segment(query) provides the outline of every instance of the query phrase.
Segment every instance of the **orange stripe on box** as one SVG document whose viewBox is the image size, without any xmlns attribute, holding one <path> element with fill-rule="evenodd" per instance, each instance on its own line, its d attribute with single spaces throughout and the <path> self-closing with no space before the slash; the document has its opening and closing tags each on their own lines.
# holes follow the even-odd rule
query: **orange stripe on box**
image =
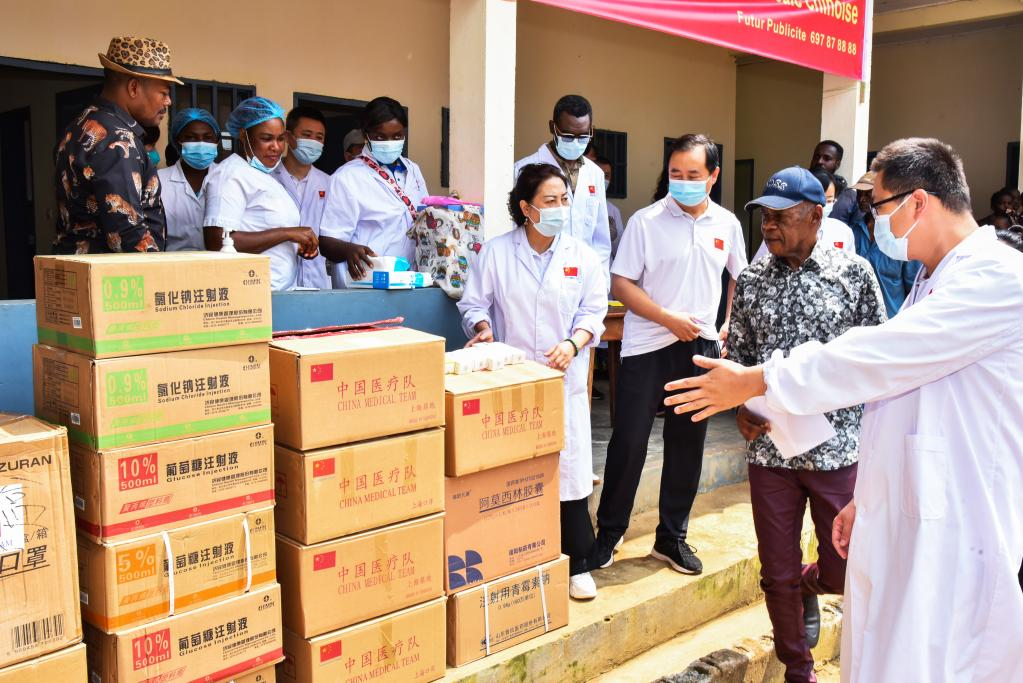
<svg viewBox="0 0 1023 683">
<path fill-rule="evenodd" d="M 125 533 L 161 526 L 166 524 L 221 512 L 248 504 L 273 500 L 274 494 L 273 487 L 264 491 L 214 502 L 199 506 L 192 506 L 120 523 L 101 526 L 76 517 L 76 526 L 86 532 L 97 537 L 112 538 Z"/>
<path fill-rule="evenodd" d="M 254 669 L 269 665 L 283 659 L 283 648 L 278 648 L 271 651 L 209 675 L 194 679 L 189 683 L 206 683 L 209 681 L 219 681 L 242 673 L 246 673 Z"/>
</svg>

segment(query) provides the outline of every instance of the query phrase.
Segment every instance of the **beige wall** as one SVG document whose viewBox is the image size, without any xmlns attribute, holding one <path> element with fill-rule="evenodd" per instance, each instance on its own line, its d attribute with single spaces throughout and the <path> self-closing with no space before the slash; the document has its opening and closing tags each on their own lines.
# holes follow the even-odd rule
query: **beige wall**
<svg viewBox="0 0 1023 683">
<path fill-rule="evenodd" d="M 149 35 L 169 43 L 175 73 L 182 77 L 256 85 L 258 93 L 291 108 L 294 92 L 364 100 L 384 94 L 397 98 L 410 109 L 410 156 L 420 164 L 431 191 L 439 189 L 441 108 L 448 102 L 448 0 L 401 0 L 401 15 L 381 16 L 378 2 L 310 0 L 290 5 L 276 0 L 252 0 L 239 9 L 196 0 L 181 2 L 158 11 L 129 11 L 124 1 L 95 0 L 87 6 L 60 0 L 4 3 L 3 20 L 0 24 L 0 56 L 93 66 L 99 66 L 96 52 L 105 52 L 111 33 Z"/>
<path fill-rule="evenodd" d="M 753 159 L 755 163 L 755 192 L 759 192 L 769 177 L 776 171 L 795 164 L 806 166 L 820 137 L 821 123 L 822 73 L 797 66 L 768 60 L 759 60 L 751 62 L 741 62 L 737 69 L 736 96 L 736 159 Z"/>
<path fill-rule="evenodd" d="M 725 147 L 723 201 L 729 208 L 732 202 L 732 168 L 735 157 L 735 63 L 726 49 L 528 2 L 519 2 L 516 89 L 516 158 L 532 154 L 549 135 L 548 126 L 553 106 L 560 96 L 571 93 L 585 95 L 594 107 L 595 127 L 628 133 L 628 198 L 614 201 L 626 217 L 649 202 L 662 166 L 663 138 L 704 131 Z"/>
<path fill-rule="evenodd" d="M 869 143 L 871 150 L 877 150 L 891 140 L 909 136 L 934 136 L 952 144 L 962 155 L 977 217 L 988 215 L 990 195 L 1005 184 L 1006 143 L 1020 140 L 1021 88 L 1023 81 L 1023 25 L 1017 24 L 999 28 L 895 44 L 876 45 L 874 50 Z"/>
</svg>

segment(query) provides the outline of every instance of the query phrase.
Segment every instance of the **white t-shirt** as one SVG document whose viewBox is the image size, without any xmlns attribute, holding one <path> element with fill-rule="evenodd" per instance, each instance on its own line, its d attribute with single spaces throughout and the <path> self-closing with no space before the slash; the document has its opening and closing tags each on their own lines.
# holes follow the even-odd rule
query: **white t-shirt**
<svg viewBox="0 0 1023 683">
<path fill-rule="evenodd" d="M 855 237 L 850 227 L 840 220 L 825 216 L 818 231 L 818 241 L 823 243 L 830 248 L 835 248 L 855 254 Z M 768 255 L 769 251 L 766 242 L 762 241 L 752 261 L 756 261 L 764 256 Z"/>
<path fill-rule="evenodd" d="M 197 196 L 186 178 L 182 167 L 183 161 L 179 160 L 175 165 L 157 170 L 161 187 L 161 198 L 165 211 L 167 226 L 167 251 L 198 250 L 205 250 L 203 230 L 206 191 L 210 173 L 215 169 L 215 165 L 210 167 Z"/>
<path fill-rule="evenodd" d="M 715 341 L 719 337 L 715 324 L 721 297 L 723 269 L 727 269 L 734 280 L 747 265 L 745 243 L 740 223 L 732 213 L 710 200 L 706 211 L 697 219 L 692 218 L 669 196 L 633 214 L 622 237 L 611 273 L 636 282 L 653 301 L 672 312 L 687 313 L 699 322 L 701 337 Z M 675 343 L 678 339 L 669 329 L 628 311 L 624 321 L 622 356 L 631 356 L 652 352 Z"/>
<path fill-rule="evenodd" d="M 300 210 L 283 186 L 270 175 L 253 168 L 239 155 L 233 154 L 215 167 L 208 177 L 204 226 L 217 226 L 235 231 L 257 232 L 275 228 L 300 226 Z M 271 284 L 274 291 L 292 289 L 296 286 L 299 269 L 299 258 L 295 242 L 283 242 L 264 252 L 271 260 Z"/>
</svg>

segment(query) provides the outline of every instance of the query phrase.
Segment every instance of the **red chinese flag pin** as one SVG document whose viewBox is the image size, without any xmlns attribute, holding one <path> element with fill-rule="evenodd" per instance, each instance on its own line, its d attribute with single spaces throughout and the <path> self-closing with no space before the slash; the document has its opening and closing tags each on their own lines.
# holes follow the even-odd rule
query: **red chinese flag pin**
<svg viewBox="0 0 1023 683">
<path fill-rule="evenodd" d="M 567 266 L 563 268 L 563 273 L 565 277 L 578 277 L 578 267 L 574 266 Z"/>
<path fill-rule="evenodd" d="M 318 193 L 320 198 L 322 199 L 325 198 L 325 194 L 326 194 L 324 190 L 320 190 Z"/>
<path fill-rule="evenodd" d="M 844 246 L 844 242 L 834 242 L 834 244 L 835 248 L 840 249 L 842 249 Z"/>
<path fill-rule="evenodd" d="M 596 193 L 596 189 L 595 185 L 590 185 L 589 188 L 589 192 L 591 195 L 595 195 Z"/>
<path fill-rule="evenodd" d="M 725 246 L 723 240 L 719 238 L 715 238 L 714 241 L 714 245 L 716 249 L 720 250 L 724 250 Z"/>
<path fill-rule="evenodd" d="M 320 647 L 320 659 L 321 663 L 340 657 L 342 654 L 342 641 L 337 641 L 337 642 L 325 644 Z"/>
</svg>

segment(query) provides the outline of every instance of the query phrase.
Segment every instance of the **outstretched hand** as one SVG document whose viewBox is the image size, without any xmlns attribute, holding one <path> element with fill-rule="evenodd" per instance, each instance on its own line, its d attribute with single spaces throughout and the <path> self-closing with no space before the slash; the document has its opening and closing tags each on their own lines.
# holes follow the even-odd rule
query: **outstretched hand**
<svg viewBox="0 0 1023 683">
<path fill-rule="evenodd" d="M 759 366 L 748 368 L 728 360 L 694 356 L 693 360 L 694 364 L 710 371 L 701 375 L 669 382 L 665 387 L 666 392 L 680 392 L 667 397 L 664 402 L 666 406 L 673 407 L 675 414 L 696 413 L 691 419 L 695 422 L 704 420 L 715 414 L 742 404 L 749 399 L 766 393 L 762 370 Z"/>
</svg>

